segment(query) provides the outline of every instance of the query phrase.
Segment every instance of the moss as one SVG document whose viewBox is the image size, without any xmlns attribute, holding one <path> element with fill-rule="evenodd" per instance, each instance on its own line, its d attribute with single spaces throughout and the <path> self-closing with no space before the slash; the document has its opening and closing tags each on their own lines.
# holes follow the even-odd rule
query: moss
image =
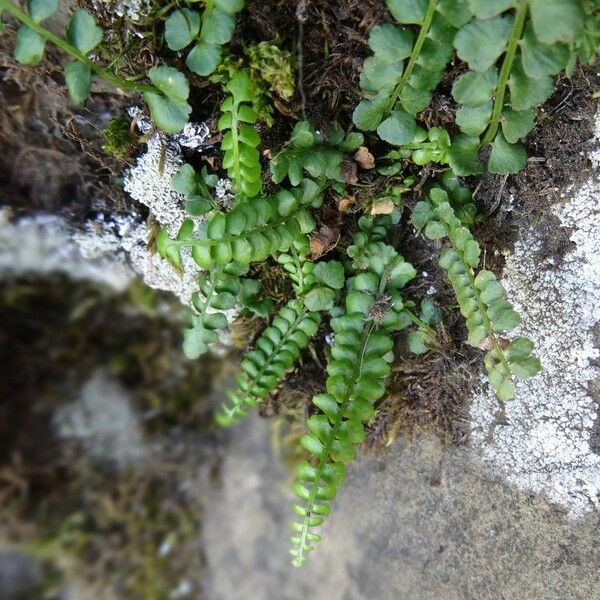
<svg viewBox="0 0 600 600">
<path fill-rule="evenodd" d="M 133 155 L 135 145 L 132 140 L 129 122 L 123 116 L 118 116 L 111 119 L 107 128 L 102 131 L 105 138 L 105 142 L 102 146 L 103 152 L 109 156 L 115 157 L 125 161 Z"/>
</svg>

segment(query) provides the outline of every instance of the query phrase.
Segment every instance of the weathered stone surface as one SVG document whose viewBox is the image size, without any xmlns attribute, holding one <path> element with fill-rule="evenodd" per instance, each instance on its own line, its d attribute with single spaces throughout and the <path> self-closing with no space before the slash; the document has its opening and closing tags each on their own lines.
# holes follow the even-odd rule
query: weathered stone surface
<svg viewBox="0 0 600 600">
<path fill-rule="evenodd" d="M 204 544 L 207 560 L 206 597 L 210 600 L 298 600 L 307 598 L 334 600 L 495 600 L 499 598 L 527 600 L 599 599 L 600 571 L 600 514 L 594 513 L 577 522 L 568 519 L 564 511 L 548 502 L 543 496 L 517 490 L 488 473 L 477 453 L 464 447 L 443 446 L 431 435 L 420 435 L 412 443 L 406 439 L 399 439 L 386 457 L 364 457 L 349 469 L 349 480 L 339 494 L 328 523 L 323 527 L 324 538 L 301 570 L 289 566 L 287 552 L 292 497 L 286 489 L 286 472 L 272 456 L 269 438 L 269 423 L 255 417 L 231 434 L 229 449 L 223 465 L 220 487 L 214 490 L 204 518 Z"/>
</svg>

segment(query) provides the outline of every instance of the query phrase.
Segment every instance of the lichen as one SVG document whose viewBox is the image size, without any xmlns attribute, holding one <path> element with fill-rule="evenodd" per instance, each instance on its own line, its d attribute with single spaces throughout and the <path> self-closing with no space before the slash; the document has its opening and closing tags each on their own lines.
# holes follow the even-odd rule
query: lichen
<svg viewBox="0 0 600 600">
<path fill-rule="evenodd" d="M 521 488 L 546 494 L 550 500 L 563 506 L 573 518 L 600 506 L 600 457 L 591 449 L 591 431 L 597 416 L 597 403 L 589 391 L 590 383 L 600 375 L 597 363 L 600 351 L 594 344 L 593 328 L 600 319 L 600 177 L 596 174 L 578 191 L 571 190 L 572 198 L 555 207 L 553 212 L 568 231 L 574 245 L 558 267 L 551 258 L 540 260 L 539 253 L 544 244 L 543 236 L 534 229 L 527 230 L 507 259 L 503 282 L 510 298 L 524 318 L 518 333 L 534 338 L 544 370 L 537 378 L 519 383 L 515 400 L 500 406 L 490 391 L 475 396 L 472 409 L 473 443 L 482 448 L 484 460 L 502 473 L 509 482 Z M 600 119 L 599 115 L 597 137 L 600 137 Z"/>
</svg>

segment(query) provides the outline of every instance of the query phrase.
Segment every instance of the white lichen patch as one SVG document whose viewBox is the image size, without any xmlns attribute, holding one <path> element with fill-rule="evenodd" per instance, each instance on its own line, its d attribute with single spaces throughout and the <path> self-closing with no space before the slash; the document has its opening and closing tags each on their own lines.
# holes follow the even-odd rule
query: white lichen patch
<svg viewBox="0 0 600 600">
<path fill-rule="evenodd" d="M 540 260 L 538 252 L 543 246 L 542 236 L 533 229 L 526 232 L 507 259 L 503 281 L 509 297 L 524 319 L 516 334 L 526 335 L 534 340 L 544 369 L 537 377 L 518 384 L 515 399 L 501 406 L 490 391 L 474 397 L 471 415 L 473 426 L 472 444 L 481 448 L 484 461 L 502 474 L 507 481 L 523 489 L 546 494 L 550 500 L 564 507 L 573 518 L 600 507 L 600 457 L 591 449 L 591 432 L 598 415 L 598 404 L 589 391 L 591 382 L 600 376 L 600 371 L 594 363 L 600 355 L 594 341 L 593 328 L 600 319 L 600 178 L 597 174 L 580 189 L 565 195 L 565 202 L 552 210 L 567 230 L 574 245 L 559 266 L 554 265 L 552 259 Z"/>
<path fill-rule="evenodd" d="M 147 206 L 153 216 L 162 226 L 167 227 L 170 235 L 175 236 L 186 216 L 185 209 L 185 199 L 183 195 L 172 189 L 172 178 L 179 170 L 183 163 L 183 156 L 170 145 L 165 143 L 160 135 L 155 135 L 148 141 L 147 151 L 138 157 L 136 165 L 126 173 L 124 181 L 124 189 L 137 201 Z"/>
<path fill-rule="evenodd" d="M 151 287 L 175 294 L 183 304 L 190 305 L 193 292 L 197 289 L 197 277 L 199 270 L 188 251 L 182 252 L 184 268 L 182 273 L 177 272 L 170 264 L 149 248 L 150 232 L 138 213 L 106 216 L 102 213 L 76 228 L 59 216 L 41 215 L 12 220 L 9 209 L 0 210 L 0 279 L 6 278 L 24 273 L 63 273 L 75 279 L 89 280 L 104 284 L 121 292 L 136 276 L 141 276 L 146 284 Z"/>
</svg>

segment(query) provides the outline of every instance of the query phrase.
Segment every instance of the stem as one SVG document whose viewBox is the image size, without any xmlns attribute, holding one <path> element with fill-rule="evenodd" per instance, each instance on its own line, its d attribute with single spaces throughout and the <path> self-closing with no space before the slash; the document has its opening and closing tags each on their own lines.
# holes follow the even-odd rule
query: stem
<svg viewBox="0 0 600 600">
<path fill-rule="evenodd" d="M 392 110 L 404 87 L 411 75 L 417 63 L 419 55 L 428 33 L 437 7 L 438 0 L 430 0 L 426 14 L 423 21 L 422 25 L 407 66 L 398 84 L 395 88 L 390 98 L 386 112 L 387 114 Z"/>
<path fill-rule="evenodd" d="M 66 40 L 50 31 L 40 24 L 35 21 L 25 12 L 8 0 L 0 0 L 0 11 L 6 10 L 22 23 L 61 49 L 66 53 L 87 66 L 98 75 L 115 86 L 127 90 L 137 91 L 141 93 L 146 92 L 159 93 L 158 89 L 152 85 L 142 84 L 132 81 L 123 79 L 105 69 L 92 61 Z"/>
<path fill-rule="evenodd" d="M 520 0 L 515 16 L 515 19 L 509 40 L 506 53 L 502 64 L 496 89 L 494 106 L 487 131 L 482 141 L 482 145 L 486 145 L 492 141 L 497 133 L 502 113 L 508 80 L 516 54 L 517 48 L 522 35 L 527 14 L 528 4 L 528 0 Z"/>
</svg>

